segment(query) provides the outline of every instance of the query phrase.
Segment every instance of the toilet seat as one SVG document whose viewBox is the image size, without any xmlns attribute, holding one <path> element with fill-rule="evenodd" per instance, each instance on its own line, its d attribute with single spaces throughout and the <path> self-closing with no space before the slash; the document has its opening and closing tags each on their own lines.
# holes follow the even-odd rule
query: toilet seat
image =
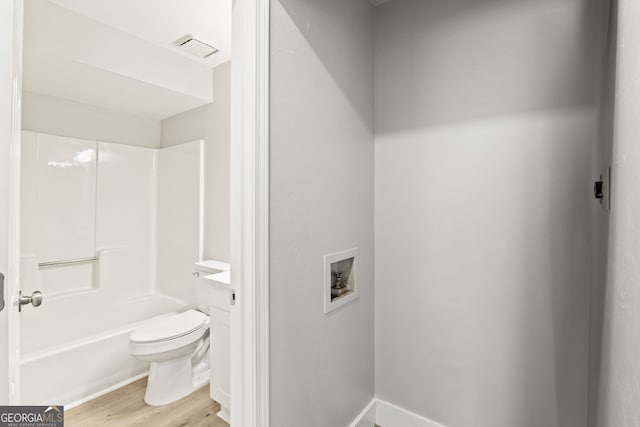
<svg viewBox="0 0 640 427">
<path fill-rule="evenodd" d="M 151 321 L 132 332 L 129 338 L 129 350 L 132 355 L 137 356 L 141 356 L 165 353 L 180 349 L 196 342 L 202 338 L 209 326 L 209 317 L 204 313 L 194 310 L 189 310 L 185 312 L 164 317 Z"/>
<path fill-rule="evenodd" d="M 191 309 L 181 313 L 160 318 L 149 322 L 138 328 L 131 333 L 130 340 L 137 343 L 151 343 L 175 339 L 191 333 L 208 323 L 208 316 L 200 311 Z"/>
</svg>

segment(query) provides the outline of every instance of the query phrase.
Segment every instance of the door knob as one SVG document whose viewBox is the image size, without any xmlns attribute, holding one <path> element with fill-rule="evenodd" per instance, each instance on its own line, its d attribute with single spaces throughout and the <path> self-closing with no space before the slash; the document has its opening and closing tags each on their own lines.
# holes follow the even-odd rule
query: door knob
<svg viewBox="0 0 640 427">
<path fill-rule="evenodd" d="M 19 311 L 20 313 L 23 305 L 31 304 L 35 307 L 41 306 L 43 299 L 42 292 L 38 291 L 34 291 L 31 296 L 23 296 L 21 290 L 19 293 Z"/>
</svg>

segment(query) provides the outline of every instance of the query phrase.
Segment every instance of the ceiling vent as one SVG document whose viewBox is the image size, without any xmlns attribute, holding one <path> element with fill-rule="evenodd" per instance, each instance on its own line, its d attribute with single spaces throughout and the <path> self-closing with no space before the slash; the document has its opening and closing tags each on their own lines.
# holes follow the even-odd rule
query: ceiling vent
<svg viewBox="0 0 640 427">
<path fill-rule="evenodd" d="M 217 48 L 196 38 L 192 35 L 187 35 L 176 41 L 176 46 L 181 50 L 202 59 L 207 58 L 219 51 Z"/>
</svg>

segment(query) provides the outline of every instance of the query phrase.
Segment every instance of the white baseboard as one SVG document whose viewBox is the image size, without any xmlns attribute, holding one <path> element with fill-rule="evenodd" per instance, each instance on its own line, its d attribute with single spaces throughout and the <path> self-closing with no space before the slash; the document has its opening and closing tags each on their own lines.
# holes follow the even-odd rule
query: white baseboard
<svg viewBox="0 0 640 427">
<path fill-rule="evenodd" d="M 376 423 L 382 427 L 444 427 L 443 425 L 435 422 L 427 418 L 414 413 L 398 406 L 378 399 L 376 403 Z"/>
<path fill-rule="evenodd" d="M 374 398 L 360 413 L 348 427 L 373 427 L 376 425 L 383 427 L 445 427 L 440 424 L 398 406 L 377 398 Z"/>
<path fill-rule="evenodd" d="M 376 423 L 376 409 L 377 399 L 375 398 L 371 400 L 371 401 L 352 422 L 348 427 L 374 427 Z"/>
</svg>

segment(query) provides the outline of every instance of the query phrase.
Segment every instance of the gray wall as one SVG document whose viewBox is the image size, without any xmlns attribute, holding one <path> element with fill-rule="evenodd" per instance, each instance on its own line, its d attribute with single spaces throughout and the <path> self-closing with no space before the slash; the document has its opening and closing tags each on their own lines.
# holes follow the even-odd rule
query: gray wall
<svg viewBox="0 0 640 427">
<path fill-rule="evenodd" d="M 640 214 L 640 132 L 640 93 L 638 83 L 640 72 L 640 3 L 636 0 L 618 0 L 617 30 L 618 46 L 616 66 L 615 111 L 614 127 L 615 131 L 612 172 L 612 202 L 607 281 L 601 386 L 598 427 L 640 426 L 640 335 L 638 331 L 640 323 Z"/>
<path fill-rule="evenodd" d="M 598 407 L 604 384 L 601 383 L 601 374 L 603 343 L 603 321 L 606 293 L 608 246 L 610 213 L 603 209 L 600 203 L 594 198 L 591 203 L 591 232 L 589 241 L 590 251 L 590 261 L 589 265 L 590 279 L 590 300 L 589 391 L 588 410 L 589 416 L 588 423 L 589 427 L 601 427 L 602 423 L 598 423 Z M 601 79 L 599 129 L 599 137 L 593 146 L 591 163 L 592 167 L 591 178 L 595 181 L 606 167 L 611 165 L 612 159 L 614 108 L 615 88 L 617 27 L 616 22 L 616 2 L 612 0 L 606 0 L 603 5 L 602 19 L 606 22 L 607 30 L 607 36 L 605 40 L 605 65 Z"/>
<path fill-rule="evenodd" d="M 375 215 L 376 253 L 376 396 L 451 427 L 584 427 L 587 419 L 589 210 L 592 146 L 597 134 L 597 88 L 602 6 L 589 0 L 512 1 L 508 0 L 395 0 L 376 8 L 376 166 Z"/>
<path fill-rule="evenodd" d="M 213 72 L 214 102 L 210 104 L 175 116 L 162 121 L 162 148 L 200 139 L 205 140 L 205 198 L 204 255 L 205 259 L 215 259 L 228 262 L 230 258 L 230 220 L 229 216 L 230 212 L 230 177 L 230 83 L 231 63 L 227 62 L 215 68 Z"/>
<path fill-rule="evenodd" d="M 23 92 L 22 104 L 22 129 L 37 132 L 70 137 L 154 148 L 160 147 L 161 137 L 161 128 L 160 121 L 141 117 L 54 97 L 28 92 Z"/>
<path fill-rule="evenodd" d="M 276 0 L 271 3 L 271 91 L 270 274 L 271 425 L 281 427 L 335 427 L 348 425 L 374 395 L 373 158 L 373 59 L 372 8 L 366 0 Z M 323 315 L 323 255 L 357 246 L 360 251 L 360 298 L 328 315 Z"/>
</svg>

